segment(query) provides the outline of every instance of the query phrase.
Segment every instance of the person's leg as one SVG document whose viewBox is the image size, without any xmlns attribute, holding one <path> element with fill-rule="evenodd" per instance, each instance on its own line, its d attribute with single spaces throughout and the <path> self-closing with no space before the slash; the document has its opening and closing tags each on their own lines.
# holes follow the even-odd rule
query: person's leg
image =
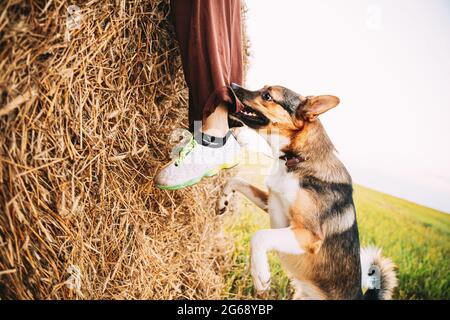
<svg viewBox="0 0 450 320">
<path fill-rule="evenodd" d="M 193 130 L 195 121 L 202 123 L 196 127 L 201 131 L 211 135 L 224 136 L 228 130 L 228 110 L 234 110 L 240 107 L 239 102 L 229 87 L 232 82 L 242 83 L 243 77 L 243 67 L 240 0 L 172 0 L 171 4 L 174 26 L 182 57 L 184 74 L 190 92 L 189 111 L 189 128 Z"/>
<path fill-rule="evenodd" d="M 237 164 L 239 156 L 239 145 L 231 133 L 228 126 L 228 112 L 240 109 L 240 104 L 230 87 L 231 82 L 241 83 L 243 76 L 243 64 L 241 34 L 240 0 L 172 0 L 171 4 L 176 36 L 179 43 L 185 78 L 189 91 L 189 127 L 194 133 L 195 139 L 180 151 L 180 156 L 162 169 L 155 180 L 157 186 L 163 189 L 179 189 L 196 183 L 204 177 L 213 175 L 222 169 L 231 167 Z"/>
<path fill-rule="evenodd" d="M 212 136 L 221 137 L 225 136 L 229 130 L 228 119 L 228 110 L 229 108 L 227 104 L 222 103 L 216 107 L 212 114 L 207 117 L 202 123 L 201 132 L 205 133 Z"/>
</svg>

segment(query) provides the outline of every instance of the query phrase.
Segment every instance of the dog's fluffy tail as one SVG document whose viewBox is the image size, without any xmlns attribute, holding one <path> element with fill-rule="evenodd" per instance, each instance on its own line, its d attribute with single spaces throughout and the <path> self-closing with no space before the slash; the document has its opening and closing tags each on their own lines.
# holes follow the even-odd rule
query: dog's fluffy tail
<svg viewBox="0 0 450 320">
<path fill-rule="evenodd" d="M 369 300 L 387 300 L 392 298 L 393 291 L 397 284 L 398 283 L 395 270 L 395 266 L 391 259 L 382 256 L 381 249 L 372 246 L 361 249 L 362 285 L 363 288 L 367 289 L 364 295 L 364 299 Z"/>
</svg>

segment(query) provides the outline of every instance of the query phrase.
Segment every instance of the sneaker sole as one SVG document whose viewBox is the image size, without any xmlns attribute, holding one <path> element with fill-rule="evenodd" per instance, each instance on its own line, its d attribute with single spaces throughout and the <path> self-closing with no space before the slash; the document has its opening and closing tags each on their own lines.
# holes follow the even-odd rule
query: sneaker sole
<svg viewBox="0 0 450 320">
<path fill-rule="evenodd" d="M 218 174 L 221 170 L 226 169 L 230 169 L 238 165 L 239 164 L 239 160 L 236 161 L 232 163 L 227 163 L 223 164 L 216 168 L 205 172 L 203 175 L 197 178 L 192 179 L 182 184 L 172 186 L 156 185 L 156 187 L 162 190 L 177 190 L 185 188 L 194 185 L 198 183 L 205 177 L 212 177 Z"/>
</svg>

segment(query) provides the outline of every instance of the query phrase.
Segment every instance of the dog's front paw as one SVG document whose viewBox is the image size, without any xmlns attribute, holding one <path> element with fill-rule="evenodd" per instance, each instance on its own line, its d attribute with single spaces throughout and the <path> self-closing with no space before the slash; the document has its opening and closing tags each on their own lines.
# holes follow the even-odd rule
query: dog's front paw
<svg viewBox="0 0 450 320">
<path fill-rule="evenodd" d="M 234 193 L 234 189 L 233 191 L 228 183 L 224 189 L 222 196 L 219 198 L 217 206 L 218 214 L 221 215 L 228 211 L 229 210 L 231 206 L 231 199 Z"/>
<path fill-rule="evenodd" d="M 227 210 L 229 205 L 230 205 L 230 200 L 228 195 L 222 195 L 219 200 L 217 207 L 219 216 L 220 215 L 224 214 Z"/>
</svg>

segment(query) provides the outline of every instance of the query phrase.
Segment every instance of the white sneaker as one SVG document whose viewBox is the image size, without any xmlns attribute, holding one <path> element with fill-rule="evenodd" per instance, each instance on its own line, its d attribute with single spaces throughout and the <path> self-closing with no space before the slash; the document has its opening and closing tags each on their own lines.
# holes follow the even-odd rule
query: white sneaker
<svg viewBox="0 0 450 320">
<path fill-rule="evenodd" d="M 158 188 L 166 190 L 176 190 L 197 184 L 203 177 L 208 177 L 216 175 L 220 170 L 232 168 L 238 164 L 240 159 L 240 147 L 232 133 L 227 139 L 225 144 L 220 147 L 211 147 L 200 145 L 193 137 L 180 151 L 178 157 L 164 166 L 155 178 L 155 184 Z"/>
<path fill-rule="evenodd" d="M 270 158 L 274 158 L 274 156 L 271 148 L 265 139 L 258 134 L 255 130 L 250 128 L 246 126 L 238 127 L 232 129 L 235 136 L 238 142 L 241 147 L 253 152 L 259 152 L 269 157 Z"/>
</svg>

